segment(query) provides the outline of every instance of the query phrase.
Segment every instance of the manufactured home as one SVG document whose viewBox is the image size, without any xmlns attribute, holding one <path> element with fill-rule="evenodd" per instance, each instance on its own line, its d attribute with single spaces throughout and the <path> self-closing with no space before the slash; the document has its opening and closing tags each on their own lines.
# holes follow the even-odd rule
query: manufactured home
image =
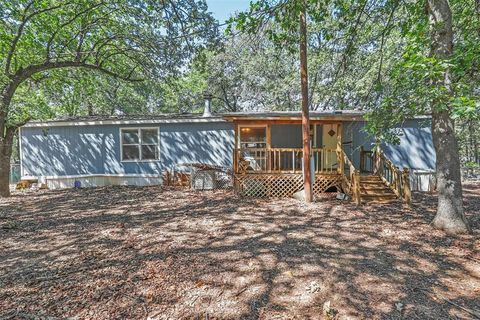
<svg viewBox="0 0 480 320">
<path fill-rule="evenodd" d="M 20 141 L 21 175 L 24 180 L 38 179 L 45 182 L 51 189 L 77 186 L 130 185 L 162 185 L 162 173 L 166 171 L 183 170 L 182 163 L 198 163 L 231 168 L 235 190 L 241 195 L 278 197 L 289 196 L 302 189 L 302 137 L 300 112 L 239 112 L 218 114 L 171 114 L 142 116 L 88 117 L 71 118 L 28 123 L 20 129 Z M 382 183 L 391 189 L 393 193 L 401 192 L 400 186 L 407 172 L 411 189 L 432 189 L 432 178 L 423 179 L 422 174 L 431 172 L 435 165 L 435 155 L 428 118 L 411 119 L 398 126 L 400 145 L 382 144 L 379 152 L 373 153 L 374 140 L 365 130 L 366 123 L 363 111 L 342 111 L 310 112 L 310 132 L 312 144 L 312 171 L 315 177 L 314 190 L 316 196 L 334 188 L 352 194 L 358 179 L 358 187 L 369 184 Z"/>
</svg>

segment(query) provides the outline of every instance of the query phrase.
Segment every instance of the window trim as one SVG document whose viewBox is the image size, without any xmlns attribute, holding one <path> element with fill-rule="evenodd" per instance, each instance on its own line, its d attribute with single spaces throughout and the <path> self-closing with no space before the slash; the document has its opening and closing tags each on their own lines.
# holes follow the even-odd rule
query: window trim
<svg viewBox="0 0 480 320">
<path fill-rule="evenodd" d="M 122 127 L 119 130 L 119 136 L 120 158 L 120 162 L 130 163 L 147 162 L 156 162 L 160 161 L 160 127 Z M 131 160 L 123 160 L 123 138 L 122 134 L 124 130 L 137 130 L 139 140 L 138 144 L 125 144 L 132 146 L 134 145 L 139 147 L 139 159 Z M 156 150 L 158 155 L 158 159 L 142 159 L 142 139 L 141 130 L 157 130 L 157 139 Z M 144 144 L 152 146 L 155 144 Z"/>
</svg>

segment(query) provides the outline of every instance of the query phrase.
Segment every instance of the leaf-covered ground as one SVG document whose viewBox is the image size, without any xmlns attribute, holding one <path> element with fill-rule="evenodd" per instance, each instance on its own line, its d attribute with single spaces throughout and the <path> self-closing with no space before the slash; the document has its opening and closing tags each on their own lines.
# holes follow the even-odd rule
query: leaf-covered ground
<svg viewBox="0 0 480 320">
<path fill-rule="evenodd" d="M 468 217 L 474 229 L 473 235 L 448 237 L 428 226 L 434 215 L 435 196 L 416 194 L 413 210 L 402 208 L 401 204 L 364 206 L 357 208 L 351 204 L 332 199 L 309 205 L 293 200 L 256 200 L 240 199 L 228 192 L 198 192 L 156 188 L 115 187 L 82 190 L 50 191 L 16 195 L 0 202 L 0 319 L 37 319 L 73 317 L 80 319 L 266 319 L 321 319 L 326 317 L 341 319 L 472 319 L 480 315 L 480 185 L 465 185 L 465 200 Z"/>
</svg>

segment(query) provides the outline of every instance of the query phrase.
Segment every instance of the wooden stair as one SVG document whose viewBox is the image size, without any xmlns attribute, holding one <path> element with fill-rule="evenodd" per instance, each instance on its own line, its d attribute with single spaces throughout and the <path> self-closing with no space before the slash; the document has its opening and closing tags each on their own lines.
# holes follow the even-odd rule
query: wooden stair
<svg viewBox="0 0 480 320">
<path fill-rule="evenodd" d="M 384 182 L 380 176 L 376 175 L 360 175 L 360 190 L 361 198 L 363 202 L 372 203 L 387 203 L 394 202 L 399 200 L 397 196 Z"/>
</svg>

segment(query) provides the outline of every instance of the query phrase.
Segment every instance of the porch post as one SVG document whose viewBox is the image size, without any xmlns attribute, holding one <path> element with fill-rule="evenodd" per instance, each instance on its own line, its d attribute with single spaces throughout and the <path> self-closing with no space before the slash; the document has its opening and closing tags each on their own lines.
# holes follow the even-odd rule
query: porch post
<svg viewBox="0 0 480 320">
<path fill-rule="evenodd" d="M 233 165 L 234 173 L 237 173 L 238 171 L 238 149 L 237 151 L 238 145 L 238 124 L 236 123 L 234 123 L 234 141 L 233 160 Z"/>
<path fill-rule="evenodd" d="M 410 186 L 410 172 L 408 168 L 404 168 L 403 173 L 402 171 L 403 189 L 403 195 L 405 203 L 409 206 L 411 205 L 412 200 L 412 196 Z"/>
<path fill-rule="evenodd" d="M 344 158 L 342 144 L 342 135 L 343 127 L 341 123 L 340 122 L 337 126 L 337 161 L 338 165 L 337 168 L 337 172 L 342 175 L 344 174 Z"/>
<path fill-rule="evenodd" d="M 267 124 L 266 131 L 266 147 L 265 154 L 266 168 L 267 172 L 271 172 L 271 148 L 271 124 Z"/>
</svg>

